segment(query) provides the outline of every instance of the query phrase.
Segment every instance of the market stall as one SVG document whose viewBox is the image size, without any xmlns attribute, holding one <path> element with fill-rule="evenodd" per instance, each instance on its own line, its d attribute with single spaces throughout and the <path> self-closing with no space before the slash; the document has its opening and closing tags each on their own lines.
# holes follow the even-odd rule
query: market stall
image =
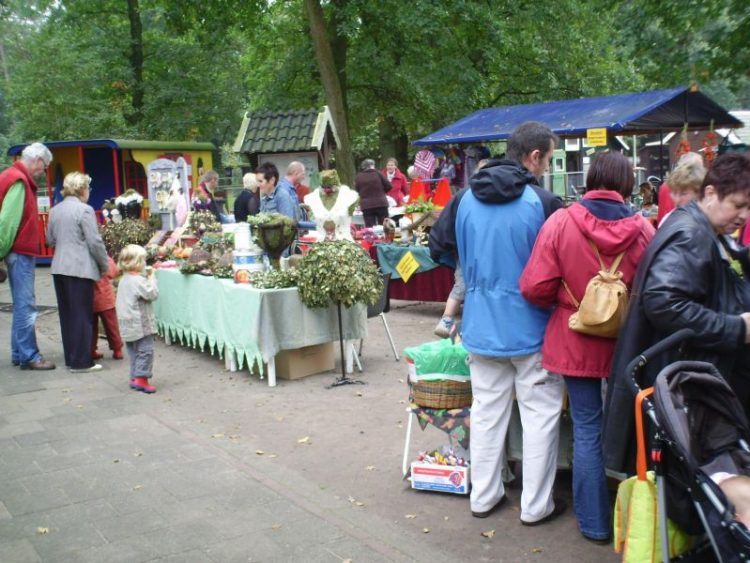
<svg viewBox="0 0 750 563">
<path fill-rule="evenodd" d="M 160 289 L 160 296 L 154 307 L 159 333 L 169 342 L 174 340 L 203 350 L 207 348 L 225 359 L 227 366 L 233 370 L 256 366 L 263 374 L 263 366 L 267 365 L 269 386 L 276 386 L 275 356 L 278 352 L 339 340 L 336 307 L 309 309 L 302 304 L 297 288 L 273 289 L 258 289 L 251 286 L 209 276 L 183 274 L 176 270 L 157 270 L 156 274 Z M 359 339 L 367 336 L 366 305 L 359 303 L 347 308 L 342 308 L 344 339 Z"/>
<path fill-rule="evenodd" d="M 429 256 L 429 250 L 426 246 L 377 243 L 369 249 L 370 255 L 384 273 L 391 273 L 391 279 L 389 289 L 389 299 L 395 299 L 413 301 L 446 302 L 454 283 L 453 269 L 436 264 Z M 405 282 L 395 267 L 407 252 L 411 252 L 420 266 L 413 275 Z"/>
</svg>

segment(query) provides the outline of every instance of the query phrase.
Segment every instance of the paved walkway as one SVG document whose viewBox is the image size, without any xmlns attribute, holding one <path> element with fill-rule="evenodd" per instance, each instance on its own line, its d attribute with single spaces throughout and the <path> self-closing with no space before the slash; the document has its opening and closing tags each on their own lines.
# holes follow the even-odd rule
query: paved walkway
<svg viewBox="0 0 750 563">
<path fill-rule="evenodd" d="M 406 412 L 405 366 L 394 361 L 378 319 L 372 319 L 363 355 L 365 385 L 326 389 L 335 373 L 322 374 L 268 388 L 266 382 L 246 373 L 227 373 L 218 357 L 185 348 L 157 343 L 154 382 L 159 392 L 149 396 L 127 389 L 127 363 L 105 358 L 103 372 L 74 376 L 62 368 L 49 372 L 22 372 L 9 363 L 10 298 L 7 284 L 0 284 L 0 562 L 83 562 L 412 561 L 616 561 L 610 548 L 595 546 L 580 538 L 570 513 L 543 528 L 524 528 L 518 522 L 519 490 L 510 491 L 510 505 L 485 521 L 471 518 L 466 497 L 415 492 L 400 477 Z M 400 349 L 428 340 L 441 308 L 438 304 L 399 304 L 388 316 Z M 40 347 L 46 358 L 63 365 L 59 327 L 48 268 L 37 268 L 38 304 L 48 307 L 37 322 Z M 415 432 L 413 451 L 439 446 L 447 441 L 439 431 Z M 562 474 L 560 492 L 569 497 L 569 484 Z M 493 538 L 480 534 L 495 529 Z"/>
</svg>

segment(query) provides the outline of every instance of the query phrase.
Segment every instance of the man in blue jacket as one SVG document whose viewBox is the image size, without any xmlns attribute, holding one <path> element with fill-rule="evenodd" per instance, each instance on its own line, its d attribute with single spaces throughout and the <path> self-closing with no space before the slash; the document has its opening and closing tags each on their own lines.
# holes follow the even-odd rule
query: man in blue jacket
<svg viewBox="0 0 750 563">
<path fill-rule="evenodd" d="M 439 260 L 458 254 L 463 272 L 466 289 L 462 326 L 463 344 L 469 352 L 473 396 L 470 445 L 472 466 L 471 512 L 475 517 L 486 518 L 506 500 L 501 474 L 513 398 L 517 398 L 523 429 L 523 487 L 520 518 L 522 524 L 531 526 L 550 521 L 566 509 L 565 502 L 553 500 L 552 489 L 555 477 L 564 384 L 561 376 L 550 374 L 541 367 L 540 349 L 550 312 L 525 302 L 519 290 L 518 280 L 528 260 L 538 233 L 546 218 L 564 205 L 559 198 L 539 187 L 537 179 L 546 171 L 558 139 L 548 127 L 536 122 L 528 122 L 519 126 L 508 141 L 507 160 L 492 160 L 473 176 L 468 187 L 457 194 L 446 207 L 430 235 L 430 245 L 433 256 Z"/>
</svg>

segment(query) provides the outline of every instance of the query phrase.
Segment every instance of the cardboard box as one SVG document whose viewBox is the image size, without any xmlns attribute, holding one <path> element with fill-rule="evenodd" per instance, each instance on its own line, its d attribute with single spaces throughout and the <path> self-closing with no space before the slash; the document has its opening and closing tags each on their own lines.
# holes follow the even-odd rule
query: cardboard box
<svg viewBox="0 0 750 563">
<path fill-rule="evenodd" d="M 323 344 L 304 347 L 291 350 L 284 350 L 278 353 L 275 358 L 276 376 L 280 379 L 287 379 L 291 380 L 298 379 L 310 375 L 333 370 L 335 366 L 334 345 L 333 341 Z"/>
<path fill-rule="evenodd" d="M 444 492 L 458 494 L 469 494 L 470 477 L 469 468 L 464 466 L 451 466 L 425 463 L 421 462 L 412 462 L 411 467 L 411 480 L 412 488 L 422 490 Z"/>
</svg>

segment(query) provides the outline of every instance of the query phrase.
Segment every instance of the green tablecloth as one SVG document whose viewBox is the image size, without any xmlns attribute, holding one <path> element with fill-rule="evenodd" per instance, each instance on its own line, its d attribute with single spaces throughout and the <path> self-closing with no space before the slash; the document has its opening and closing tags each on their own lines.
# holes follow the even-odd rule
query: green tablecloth
<svg viewBox="0 0 750 563">
<path fill-rule="evenodd" d="M 390 274 L 392 279 L 400 279 L 401 277 L 395 268 L 406 252 L 411 251 L 419 266 L 415 273 L 425 272 L 434 269 L 439 265 L 430 258 L 429 248 L 425 246 L 376 243 L 378 263 L 383 273 Z"/>
<path fill-rule="evenodd" d="M 281 350 L 294 349 L 339 340 L 337 308 L 309 309 L 303 305 L 296 288 L 264 290 L 222 279 L 195 274 L 185 275 L 176 270 L 155 270 L 159 288 L 159 296 L 154 306 L 159 333 L 201 350 L 208 349 L 222 357 L 226 354 L 233 354 L 240 370 L 246 363 L 251 369 L 254 363 L 262 372 L 264 364 L 271 360 Z M 342 308 L 344 339 L 359 339 L 367 336 L 366 307 L 360 303 L 348 309 Z"/>
</svg>

